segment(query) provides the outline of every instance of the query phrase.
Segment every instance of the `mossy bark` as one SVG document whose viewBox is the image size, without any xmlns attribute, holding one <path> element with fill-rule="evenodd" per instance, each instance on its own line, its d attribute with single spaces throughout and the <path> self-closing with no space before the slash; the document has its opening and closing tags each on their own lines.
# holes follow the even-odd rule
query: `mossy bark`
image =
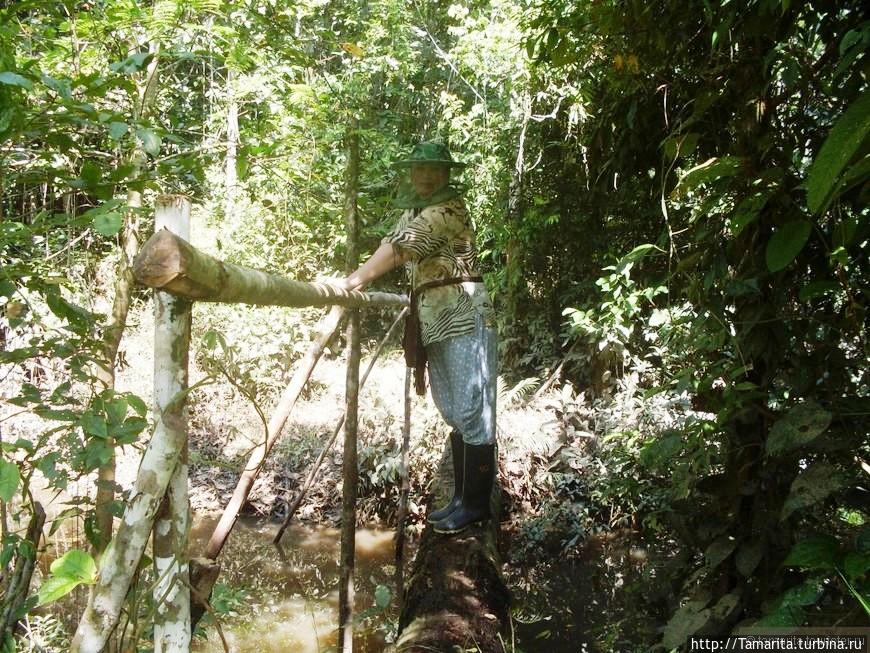
<svg viewBox="0 0 870 653">
<path fill-rule="evenodd" d="M 155 379 L 154 391 L 157 413 L 172 409 L 177 411 L 176 418 L 183 433 L 178 435 L 181 451 L 155 523 L 153 538 L 154 572 L 157 579 L 153 594 L 155 603 L 154 634 L 155 653 L 186 653 L 190 647 L 191 633 L 188 546 L 190 515 L 188 495 L 187 438 L 187 411 L 184 402 L 170 408 L 173 396 L 188 387 L 188 364 L 191 314 L 189 302 L 158 291 L 156 301 L 161 302 L 171 301 L 160 314 L 164 321 L 155 325 Z M 190 202 L 186 198 L 165 196 L 159 199 L 155 219 L 156 228 L 166 228 L 182 237 L 190 237 Z"/>
<path fill-rule="evenodd" d="M 187 385 L 187 344 L 180 344 L 178 340 L 189 340 L 190 324 L 190 302 L 158 291 L 155 295 L 155 428 L 142 459 L 136 481 L 115 537 L 109 544 L 100 560 L 98 579 L 92 590 L 87 607 L 75 633 L 71 648 L 72 653 L 101 653 L 116 625 L 134 574 L 139 564 L 153 526 L 156 515 L 184 450 L 187 439 L 185 412 L 185 401 Z M 158 205 L 183 201 L 175 196 L 161 196 Z"/>
</svg>

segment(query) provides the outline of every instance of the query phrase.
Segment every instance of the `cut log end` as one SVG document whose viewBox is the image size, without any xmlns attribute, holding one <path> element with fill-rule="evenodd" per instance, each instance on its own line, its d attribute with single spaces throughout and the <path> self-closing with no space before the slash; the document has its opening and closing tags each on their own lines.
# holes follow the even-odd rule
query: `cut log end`
<svg viewBox="0 0 870 653">
<path fill-rule="evenodd" d="M 161 229 L 153 234 L 143 246 L 133 263 L 133 271 L 134 277 L 140 284 L 156 288 L 163 288 L 174 279 L 183 272 L 183 259 L 181 250 L 178 246 L 179 239 L 167 229 Z"/>
</svg>

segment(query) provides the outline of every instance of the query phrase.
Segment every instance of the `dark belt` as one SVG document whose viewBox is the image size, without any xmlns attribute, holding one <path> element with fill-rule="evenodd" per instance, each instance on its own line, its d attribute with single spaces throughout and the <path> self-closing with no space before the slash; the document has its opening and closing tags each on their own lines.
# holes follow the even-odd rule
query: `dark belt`
<svg viewBox="0 0 870 653">
<path fill-rule="evenodd" d="M 482 282 L 483 278 L 479 276 L 461 276 L 435 280 L 423 283 L 412 289 L 408 316 L 406 318 L 403 340 L 404 353 L 407 367 L 414 368 L 415 390 L 418 395 L 425 395 L 425 374 L 427 359 L 425 348 L 422 339 L 422 333 L 417 306 L 417 299 L 422 292 L 431 288 L 457 284 L 465 282 Z"/>
</svg>

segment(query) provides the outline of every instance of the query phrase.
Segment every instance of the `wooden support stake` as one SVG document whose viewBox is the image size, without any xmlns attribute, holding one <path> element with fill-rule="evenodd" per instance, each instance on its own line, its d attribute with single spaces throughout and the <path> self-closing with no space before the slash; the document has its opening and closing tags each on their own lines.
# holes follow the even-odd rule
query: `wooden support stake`
<svg viewBox="0 0 870 653">
<path fill-rule="evenodd" d="M 410 487 L 409 476 L 409 454 L 411 415 L 411 388 L 412 368 L 406 368 L 404 391 L 404 409 L 403 436 L 401 454 L 401 485 L 397 521 L 395 560 L 395 580 L 399 611 L 401 613 L 403 607 L 404 589 L 404 556 L 405 524 Z"/>
<path fill-rule="evenodd" d="M 343 498 L 340 559 L 339 610 L 339 636 L 338 645 L 340 653 L 353 653 L 354 587 L 356 511 L 356 504 L 358 489 L 358 463 L 357 440 L 360 350 L 359 310 L 352 310 L 347 330 L 348 356 L 346 382 L 346 410 L 343 461 Z M 359 234 L 359 223 L 357 205 L 359 177 L 359 120 L 352 117 L 347 133 L 348 154 L 345 175 L 345 218 L 347 233 L 346 271 L 350 273 L 357 269 L 359 256 L 358 238 Z"/>
<path fill-rule="evenodd" d="M 182 402 L 175 410 L 176 427 L 182 431 L 178 459 L 155 523 L 153 537 L 154 574 L 160 581 L 154 587 L 153 594 L 155 602 L 154 639 L 155 653 L 187 653 L 190 647 L 191 633 L 188 539 L 190 527 L 187 455 L 188 451 L 186 402 Z M 155 364 L 154 391 L 156 412 L 163 412 L 171 403 L 173 396 L 187 389 L 191 310 L 190 302 L 157 290 L 155 294 Z M 158 202 L 155 218 L 155 228 L 164 228 L 185 239 L 190 237 L 190 202 L 187 198 L 177 197 Z"/>
<path fill-rule="evenodd" d="M 274 544 L 278 545 L 285 531 L 314 481 L 328 452 L 332 447 L 345 421 L 346 413 L 344 413 L 337 423 L 329 439 L 312 465 L 306 480 L 294 499 L 290 504 L 285 519 L 273 540 Z M 378 345 L 359 383 L 360 391 L 362 390 L 374 365 L 392 334 L 408 313 L 408 308 L 404 308 L 400 313 Z"/>
<path fill-rule="evenodd" d="M 343 307 L 333 307 L 321 323 L 317 340 L 313 343 L 283 394 L 270 419 L 265 440 L 254 449 L 234 491 L 233 495 L 211 537 L 203 556 L 214 561 L 222 549 L 243 505 L 247 498 L 265 459 L 277 440 L 305 385 L 328 343 L 337 331 L 346 311 Z M 202 588 L 196 587 L 201 594 L 208 595 Z"/>
</svg>

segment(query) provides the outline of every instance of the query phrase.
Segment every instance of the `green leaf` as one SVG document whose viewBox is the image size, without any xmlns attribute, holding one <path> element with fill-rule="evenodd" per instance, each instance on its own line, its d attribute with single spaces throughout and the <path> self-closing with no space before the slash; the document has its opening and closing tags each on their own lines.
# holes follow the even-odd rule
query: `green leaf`
<svg viewBox="0 0 870 653">
<path fill-rule="evenodd" d="M 129 405 L 139 416 L 144 417 L 147 412 L 147 407 L 145 403 L 141 398 L 136 395 L 129 394 L 125 397 Z"/>
<path fill-rule="evenodd" d="M 849 162 L 860 149 L 870 129 L 870 90 L 865 90 L 848 108 L 836 122 L 822 146 L 808 173 L 807 188 L 807 200 L 810 211 L 814 213 L 820 213 L 830 201 L 839 177 Z"/>
<path fill-rule="evenodd" d="M 799 290 L 799 298 L 801 302 L 806 302 L 836 291 L 840 289 L 841 285 L 837 282 L 832 280 L 817 280 L 811 282 Z"/>
<path fill-rule="evenodd" d="M 709 569 L 714 569 L 730 556 L 737 546 L 737 540 L 732 536 L 723 535 L 711 543 L 706 550 L 705 555 L 706 562 Z"/>
<path fill-rule="evenodd" d="M 786 267 L 800 252 L 806 244 L 812 229 L 812 224 L 804 220 L 797 220 L 785 224 L 779 227 L 767 243 L 766 254 L 766 263 L 769 271 L 776 272 Z"/>
<path fill-rule="evenodd" d="M 642 244 L 636 247 L 623 257 L 619 264 L 622 265 L 629 262 L 635 262 L 643 258 L 648 253 L 653 250 L 657 249 L 655 245 L 647 243 L 646 244 Z"/>
<path fill-rule="evenodd" d="M 41 606 L 55 601 L 69 593 L 82 582 L 72 578 L 61 576 L 51 576 L 40 587 L 37 594 L 38 598 L 37 606 Z"/>
<path fill-rule="evenodd" d="M 792 482 L 790 494 L 785 501 L 780 516 L 780 521 L 787 519 L 793 512 L 818 503 L 847 485 L 844 475 L 835 467 L 826 463 L 815 463 L 805 470 Z"/>
<path fill-rule="evenodd" d="M 129 417 L 122 424 L 112 428 L 110 432 L 111 437 L 115 438 L 118 444 L 132 444 L 140 433 L 145 430 L 148 424 L 144 418 L 138 417 Z"/>
<path fill-rule="evenodd" d="M 742 158 L 726 156 L 718 158 L 712 158 L 690 169 L 682 176 L 673 192 L 674 196 L 681 196 L 701 185 L 722 178 L 733 176 L 740 170 L 742 163 Z"/>
<path fill-rule="evenodd" d="M 122 397 L 116 397 L 106 404 L 106 412 L 109 424 L 114 425 L 118 425 L 122 423 L 127 413 L 128 405 L 126 400 Z"/>
<path fill-rule="evenodd" d="M 736 238 L 742 232 L 744 228 L 756 220 L 772 195 L 772 191 L 766 190 L 757 192 L 745 198 L 738 204 L 733 213 L 730 220 L 730 227 L 733 234 Z"/>
<path fill-rule="evenodd" d="M 782 565 L 807 569 L 833 569 L 836 564 L 839 548 L 837 540 L 829 535 L 813 535 L 795 544 Z"/>
<path fill-rule="evenodd" d="M 21 87 L 28 90 L 32 89 L 32 82 L 19 74 L 8 71 L 5 71 L 0 73 L 0 84 L 3 84 Z"/>
<path fill-rule="evenodd" d="M 384 585 L 377 585 L 374 595 L 376 605 L 383 610 L 389 606 L 392 596 L 390 588 Z"/>
<path fill-rule="evenodd" d="M 119 140 L 129 131 L 129 127 L 126 123 L 122 122 L 111 122 L 109 126 L 109 135 L 111 139 L 115 140 Z"/>
<path fill-rule="evenodd" d="M 92 584 L 96 582 L 97 567 L 95 562 L 91 555 L 85 551 L 76 549 L 72 549 L 56 560 L 50 566 L 50 571 L 57 576 L 62 576 L 73 579 L 86 584 Z"/>
<path fill-rule="evenodd" d="M 764 552 L 764 544 L 762 540 L 758 539 L 754 539 L 742 544 L 736 554 L 735 563 L 737 570 L 745 577 L 749 578 L 762 559 Z"/>
<path fill-rule="evenodd" d="M 843 566 L 846 576 L 855 581 L 865 575 L 870 568 L 870 553 L 849 552 L 845 558 Z"/>
<path fill-rule="evenodd" d="M 822 408 L 815 402 L 809 401 L 793 407 L 772 426 L 766 444 L 767 455 L 778 455 L 809 443 L 826 430 L 830 424 L 832 417 L 830 413 Z"/>
<path fill-rule="evenodd" d="M 108 438 L 107 423 L 105 417 L 89 411 L 81 415 L 80 423 L 85 433 L 91 435 L 101 438 Z"/>
<path fill-rule="evenodd" d="M 0 460 L 0 500 L 9 503 L 17 490 L 20 479 L 20 473 L 17 465 L 11 462 L 4 460 Z"/>
<path fill-rule="evenodd" d="M 137 136 L 141 142 L 144 150 L 150 155 L 155 156 L 159 153 L 161 145 L 161 138 L 150 129 L 141 128 L 136 131 Z"/>
<path fill-rule="evenodd" d="M 640 455 L 640 461 L 642 465 L 648 468 L 655 469 L 659 467 L 664 467 L 666 463 L 674 460 L 683 449 L 683 443 L 681 435 L 676 432 L 669 432 L 646 443 L 641 450 Z"/>
<path fill-rule="evenodd" d="M 784 592 L 779 601 L 779 608 L 803 607 L 814 605 L 825 591 L 824 578 L 812 577 L 807 579 L 801 584 L 790 588 Z"/>
<path fill-rule="evenodd" d="M 94 230 L 104 236 L 110 237 L 116 235 L 121 229 L 123 225 L 123 217 L 120 213 L 112 212 L 99 214 L 95 216 L 93 222 Z"/>
<path fill-rule="evenodd" d="M 110 64 L 110 70 L 124 74 L 133 74 L 140 70 L 150 62 L 153 57 L 153 53 L 147 52 L 137 52 L 123 60 Z"/>
<path fill-rule="evenodd" d="M 86 187 L 92 188 L 100 183 L 102 178 L 102 173 L 100 167 L 96 164 L 90 161 L 86 161 L 82 166 L 80 174 L 81 179 L 85 182 Z"/>
<path fill-rule="evenodd" d="M 683 646 L 688 638 L 706 625 L 710 616 L 710 610 L 705 608 L 706 602 L 695 600 L 689 602 L 677 610 L 664 629 L 663 640 L 666 649 L 675 649 Z"/>
<path fill-rule="evenodd" d="M 86 329 L 90 324 L 92 320 L 92 316 L 88 311 L 69 302 L 60 295 L 53 293 L 48 293 L 46 296 L 46 302 L 51 311 L 57 316 L 67 320 L 71 329 L 80 331 Z"/>
<path fill-rule="evenodd" d="M 86 446 L 84 452 L 86 469 L 90 470 L 94 470 L 107 463 L 113 457 L 113 448 L 109 446 L 105 440 L 101 439 L 91 439 Z"/>
</svg>

